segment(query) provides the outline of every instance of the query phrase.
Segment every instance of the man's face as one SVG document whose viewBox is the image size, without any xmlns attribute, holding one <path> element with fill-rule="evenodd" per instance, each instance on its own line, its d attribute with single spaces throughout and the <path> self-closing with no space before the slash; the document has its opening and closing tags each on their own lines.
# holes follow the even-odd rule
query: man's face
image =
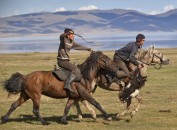
<svg viewBox="0 0 177 130">
<path fill-rule="evenodd" d="M 139 41 L 140 45 L 144 45 L 145 39 L 141 39 L 140 43 Z"/>
<path fill-rule="evenodd" d="M 69 34 L 68 37 L 70 40 L 74 40 L 74 34 Z"/>
</svg>

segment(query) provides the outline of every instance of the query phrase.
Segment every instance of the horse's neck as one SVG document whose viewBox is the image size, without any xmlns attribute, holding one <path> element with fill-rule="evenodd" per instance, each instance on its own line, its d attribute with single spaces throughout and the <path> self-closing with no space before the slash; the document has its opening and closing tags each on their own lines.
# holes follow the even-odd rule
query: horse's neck
<svg viewBox="0 0 177 130">
<path fill-rule="evenodd" d="M 146 65 L 144 65 L 144 67 L 140 69 L 140 73 L 142 77 L 143 75 L 143 77 L 147 75 L 146 74 L 148 66 Z M 129 67 L 131 71 L 135 71 L 137 67 L 138 66 L 136 66 L 131 63 L 130 62 Z"/>
<path fill-rule="evenodd" d="M 146 74 L 148 66 L 146 64 L 144 67 L 140 69 L 140 74 L 143 78 L 144 77 L 148 74 Z"/>
<path fill-rule="evenodd" d="M 79 67 L 81 71 L 82 77 L 83 75 L 83 80 L 86 82 L 88 82 L 92 83 L 92 82 L 95 78 L 97 74 L 97 70 L 98 71 L 96 67 L 97 66 L 90 67 L 92 66 L 86 66 L 82 64 L 82 65 L 79 66 Z"/>
<path fill-rule="evenodd" d="M 143 66 L 144 64 L 144 67 L 140 69 L 140 73 L 142 77 L 143 75 L 143 77 L 147 75 L 146 74 L 148 66 L 149 65 L 146 65 L 150 63 L 150 59 L 151 57 L 146 56 L 148 55 L 148 51 L 146 50 L 141 49 L 137 52 L 136 57 L 139 61 L 140 61 L 144 62 Z M 145 63 L 146 63 L 146 64 L 145 65 Z"/>
</svg>

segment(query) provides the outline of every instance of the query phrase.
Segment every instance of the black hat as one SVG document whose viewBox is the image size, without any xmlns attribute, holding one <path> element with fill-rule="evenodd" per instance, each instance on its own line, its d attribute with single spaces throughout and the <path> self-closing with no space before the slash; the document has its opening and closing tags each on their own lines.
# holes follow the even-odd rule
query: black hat
<svg viewBox="0 0 177 130">
<path fill-rule="evenodd" d="M 142 34 L 138 34 L 136 37 L 136 39 L 145 39 L 145 36 Z"/>
<path fill-rule="evenodd" d="M 70 34 L 74 34 L 74 31 L 73 30 L 69 28 L 65 28 L 64 33 Z"/>
</svg>

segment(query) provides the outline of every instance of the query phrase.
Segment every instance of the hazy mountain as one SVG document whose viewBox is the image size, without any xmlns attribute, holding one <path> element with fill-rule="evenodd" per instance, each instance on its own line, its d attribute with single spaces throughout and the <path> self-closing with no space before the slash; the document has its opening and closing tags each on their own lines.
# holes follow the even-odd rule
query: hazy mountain
<svg viewBox="0 0 177 130">
<path fill-rule="evenodd" d="M 81 33 L 96 33 L 100 32 L 100 33 L 108 31 L 118 32 L 125 31 L 177 31 L 177 9 L 169 11 L 168 12 L 156 15 L 150 15 L 144 14 L 140 12 L 132 10 L 116 9 L 111 10 L 100 10 L 78 11 L 69 11 L 50 13 L 52 12 L 44 12 L 28 14 L 19 15 L 1 18 L 0 19 L 0 36 L 20 35 L 43 34 L 59 33 L 63 31 L 64 28 L 68 27 L 80 32 Z"/>
</svg>

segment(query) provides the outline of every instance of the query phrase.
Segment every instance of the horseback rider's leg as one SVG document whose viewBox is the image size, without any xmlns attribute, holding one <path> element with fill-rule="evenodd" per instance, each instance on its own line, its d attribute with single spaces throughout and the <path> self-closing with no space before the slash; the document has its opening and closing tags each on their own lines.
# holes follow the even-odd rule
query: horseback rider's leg
<svg viewBox="0 0 177 130">
<path fill-rule="evenodd" d="M 58 65 L 70 71 L 70 74 L 69 74 L 65 83 L 64 89 L 68 89 L 70 92 L 74 92 L 71 86 L 71 84 L 77 77 L 78 82 L 81 78 L 80 70 L 75 66 L 75 65 L 70 63 L 69 60 L 58 60 Z"/>
<path fill-rule="evenodd" d="M 64 89 L 68 89 L 70 92 L 74 92 L 71 86 L 71 84 L 74 80 L 76 77 L 76 75 L 75 74 L 71 72 L 68 76 L 66 81 L 65 84 Z"/>
<path fill-rule="evenodd" d="M 125 62 L 121 59 L 120 58 L 115 56 L 114 59 L 114 60 L 119 68 L 116 72 L 117 77 L 121 80 L 119 81 L 122 81 L 126 84 L 128 84 L 130 79 L 129 80 L 130 76 L 130 73 Z"/>
<path fill-rule="evenodd" d="M 129 76 L 130 74 L 130 73 L 125 63 L 123 63 L 125 62 L 119 59 L 116 59 L 115 61 L 117 65 L 121 70 L 118 69 L 116 72 L 117 77 L 120 78 L 124 78 Z"/>
</svg>

